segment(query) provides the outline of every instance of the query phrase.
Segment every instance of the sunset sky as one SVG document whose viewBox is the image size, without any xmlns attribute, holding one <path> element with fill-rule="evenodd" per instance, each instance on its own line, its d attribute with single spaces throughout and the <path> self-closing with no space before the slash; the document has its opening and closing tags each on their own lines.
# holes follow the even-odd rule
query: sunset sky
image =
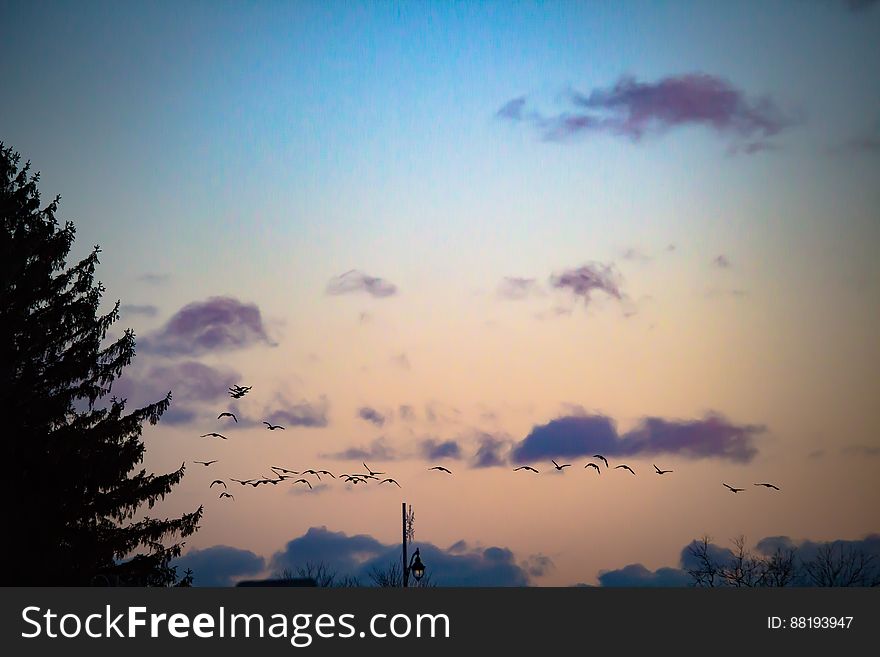
<svg viewBox="0 0 880 657">
<path fill-rule="evenodd" d="M 117 330 L 135 329 L 139 354 L 115 390 L 135 405 L 157 400 L 172 389 L 175 401 L 162 423 L 145 429 L 146 468 L 165 473 L 187 462 L 187 475 L 157 512 L 168 516 L 206 505 L 201 528 L 186 544 L 197 583 L 225 583 L 319 560 L 353 575 L 398 556 L 401 501 L 414 505 L 416 541 L 437 584 L 643 584 L 679 582 L 682 549 L 705 534 L 721 546 L 744 534 L 750 545 L 839 539 L 877 541 L 880 479 L 880 3 L 854 0 L 781 0 L 770 2 L 525 2 L 1 3 L 0 8 L 0 138 L 40 170 L 43 201 L 62 195 L 59 217 L 77 224 L 76 258 L 100 243 L 106 306 L 123 303 Z M 363 460 L 401 483 L 351 486 L 336 480 L 251 488 L 228 482 L 236 501 L 220 500 L 213 478 L 270 476 L 269 466 L 361 473 Z M 254 386 L 242 400 L 231 400 L 225 389 L 236 383 Z M 227 441 L 198 437 L 212 430 L 229 436 Z M 262 420 L 283 424 L 285 431 L 266 431 Z M 556 474 L 550 459 L 573 465 Z M 215 419 L 230 409 L 241 422 Z M 658 477 L 651 464 L 675 471 Z"/>
</svg>

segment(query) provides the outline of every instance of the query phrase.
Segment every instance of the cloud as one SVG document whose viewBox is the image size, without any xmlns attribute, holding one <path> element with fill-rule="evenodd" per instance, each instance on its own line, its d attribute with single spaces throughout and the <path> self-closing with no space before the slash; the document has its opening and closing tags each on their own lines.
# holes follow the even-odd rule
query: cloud
<svg viewBox="0 0 880 657">
<path fill-rule="evenodd" d="M 480 433 L 478 436 L 478 447 L 472 461 L 472 467 L 477 468 L 483 468 L 501 466 L 506 464 L 506 452 L 510 445 L 510 441 L 506 439 L 500 438 L 487 433 Z"/>
<path fill-rule="evenodd" d="M 154 305 L 146 304 L 142 305 L 130 304 L 124 304 L 120 306 L 120 315 L 140 315 L 150 317 L 156 316 L 158 312 L 158 308 Z"/>
<path fill-rule="evenodd" d="M 193 582 L 194 586 L 220 587 L 234 586 L 236 580 L 261 574 L 265 568 L 265 562 L 263 558 L 248 550 L 222 545 L 218 545 L 202 549 L 191 549 L 173 563 L 177 568 L 178 575 L 182 575 L 187 568 L 192 569 L 194 578 Z"/>
<path fill-rule="evenodd" d="M 422 441 L 419 446 L 419 450 L 422 456 L 427 460 L 431 461 L 441 459 L 458 459 L 462 458 L 462 451 L 460 445 L 454 440 L 439 441 L 433 438 L 429 438 Z"/>
<path fill-rule="evenodd" d="M 601 586 L 606 587 L 638 587 L 642 588 L 665 587 L 684 587 L 692 585 L 693 580 L 688 573 L 681 569 L 666 567 L 662 567 L 654 571 L 650 571 L 640 563 L 628 565 L 620 569 L 600 572 L 598 579 Z"/>
<path fill-rule="evenodd" d="M 551 558 L 538 552 L 526 558 L 521 565 L 528 574 L 532 577 L 542 577 L 555 567 Z"/>
<path fill-rule="evenodd" d="M 677 127 L 699 125 L 731 138 L 736 143 L 743 143 L 745 152 L 753 152 L 766 146 L 766 139 L 779 133 L 793 123 L 791 118 L 784 116 L 769 97 L 751 99 L 722 78 L 704 73 L 692 73 L 666 77 L 654 82 L 641 82 L 631 76 L 623 76 L 611 88 L 597 88 L 586 94 L 571 90 L 564 94 L 565 110 L 555 114 L 544 114 L 538 111 L 526 111 L 527 98 L 520 97 L 506 103 L 496 114 L 500 119 L 518 123 L 527 122 L 539 131 L 546 141 L 564 141 L 580 134 L 605 133 L 623 137 L 637 143 L 648 133 L 661 133 Z"/>
<path fill-rule="evenodd" d="M 618 434 L 615 423 L 604 415 L 579 415 L 562 416 L 543 425 L 535 426 L 523 440 L 515 445 L 510 458 L 517 463 L 560 457 L 590 456 L 596 453 L 619 457 L 664 454 L 673 454 L 689 458 L 717 458 L 739 463 L 749 463 L 758 452 L 754 444 L 755 437 L 767 429 L 762 425 L 734 425 L 718 414 L 709 414 L 699 420 L 670 420 L 654 417 L 644 417 L 636 428 L 622 435 Z"/>
<path fill-rule="evenodd" d="M 880 456 L 880 446 L 874 445 L 869 445 L 857 444 L 855 445 L 851 445 L 841 448 L 841 452 L 843 455 L 850 456 L 871 457 Z"/>
<path fill-rule="evenodd" d="M 414 409 L 411 405 L 405 404 L 401 404 L 398 409 L 398 414 L 401 420 L 410 421 L 415 419 L 415 413 Z"/>
<path fill-rule="evenodd" d="M 195 355 L 209 352 L 226 351 L 248 347 L 255 344 L 273 344 L 266 332 L 259 308 L 254 304 L 245 303 L 230 297 L 212 297 L 204 301 L 190 303 L 174 314 L 164 327 L 140 340 L 138 344 L 144 351 L 168 356 Z"/>
<path fill-rule="evenodd" d="M 288 542 L 284 549 L 274 554 L 270 560 L 271 569 L 275 571 L 300 567 L 309 562 L 326 564 L 331 571 L 356 577 L 364 584 L 369 584 L 369 572 L 374 568 L 383 570 L 400 559 L 400 545 L 382 543 L 368 534 L 348 535 L 342 532 L 333 532 L 324 527 L 312 527 L 303 535 Z M 430 543 L 418 541 L 416 545 L 433 583 L 442 586 L 526 586 L 529 582 L 529 574 L 515 562 L 514 554 L 507 548 L 494 546 L 483 549 L 470 549 L 462 542 L 457 543 L 458 549 L 445 550 Z"/>
<path fill-rule="evenodd" d="M 537 281 L 533 278 L 509 277 L 505 277 L 499 285 L 497 292 L 497 297 L 508 300 L 520 300 L 528 297 L 537 291 Z"/>
<path fill-rule="evenodd" d="M 732 265 L 729 259 L 725 255 L 721 254 L 713 258 L 712 264 L 716 267 L 724 269 L 730 268 Z"/>
<path fill-rule="evenodd" d="M 653 259 L 648 255 L 642 252 L 637 249 L 631 247 L 624 250 L 621 256 L 624 260 L 630 261 L 641 262 L 649 262 Z"/>
<path fill-rule="evenodd" d="M 141 282 L 147 283 L 153 285 L 160 285 L 166 283 L 170 279 L 170 275 L 166 274 L 150 273 L 145 273 L 138 276 L 137 280 Z"/>
<path fill-rule="evenodd" d="M 387 444 L 384 438 L 381 437 L 376 439 L 366 447 L 350 447 L 339 452 L 327 454 L 322 454 L 322 458 L 328 458 L 338 460 L 361 460 L 386 461 L 395 460 L 397 457 L 395 450 Z"/>
<path fill-rule="evenodd" d="M 395 295 L 398 291 L 395 285 L 381 278 L 371 276 L 356 270 L 351 270 L 329 280 L 326 290 L 327 294 L 334 295 L 339 295 L 364 292 L 375 298 L 383 298 Z"/>
<path fill-rule="evenodd" d="M 786 551 L 795 550 L 798 560 L 802 563 L 814 560 L 822 549 L 830 546 L 839 554 L 854 551 L 860 551 L 880 561 L 880 534 L 870 534 L 861 539 L 838 539 L 831 541 L 795 540 L 787 536 L 775 536 L 762 538 L 756 545 L 756 551 L 765 556 L 771 556 L 778 550 Z"/>
<path fill-rule="evenodd" d="M 365 406 L 358 409 L 357 414 L 359 418 L 368 422 L 378 427 L 380 427 L 384 425 L 386 421 L 386 417 L 376 409 L 368 406 Z"/>
<path fill-rule="evenodd" d="M 166 424 L 186 424 L 196 419 L 198 415 L 196 407 L 225 398 L 228 388 L 238 380 L 240 375 L 230 368 L 217 368 L 195 361 L 185 361 L 177 363 L 153 366 L 145 370 L 137 366 L 126 369 L 122 375 L 113 385 L 112 394 L 120 398 L 124 398 L 138 407 L 157 401 L 172 391 L 172 405 L 162 417 L 162 422 Z"/>
<path fill-rule="evenodd" d="M 589 304 L 593 291 L 601 291 L 618 300 L 623 299 L 619 286 L 618 277 L 612 265 L 605 265 L 594 263 L 584 265 L 578 268 L 565 270 L 561 273 L 552 276 L 550 282 L 554 288 L 569 291 L 572 295 L 582 298 L 585 305 Z"/>
<path fill-rule="evenodd" d="M 266 419 L 271 424 L 280 424 L 286 427 L 295 426 L 317 428 L 327 427 L 328 423 L 327 413 L 329 405 L 326 397 L 322 395 L 318 402 L 309 402 L 304 400 L 281 409 L 273 411 Z"/>
</svg>

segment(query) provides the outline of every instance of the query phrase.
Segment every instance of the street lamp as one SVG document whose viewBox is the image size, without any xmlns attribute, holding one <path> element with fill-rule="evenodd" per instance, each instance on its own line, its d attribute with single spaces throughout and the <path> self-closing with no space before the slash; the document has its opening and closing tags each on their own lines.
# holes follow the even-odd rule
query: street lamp
<svg viewBox="0 0 880 657">
<path fill-rule="evenodd" d="M 420 581 L 425 572 L 425 567 L 420 558 L 419 548 L 416 548 L 412 561 L 409 567 L 410 571 L 415 578 L 417 582 Z"/>
</svg>

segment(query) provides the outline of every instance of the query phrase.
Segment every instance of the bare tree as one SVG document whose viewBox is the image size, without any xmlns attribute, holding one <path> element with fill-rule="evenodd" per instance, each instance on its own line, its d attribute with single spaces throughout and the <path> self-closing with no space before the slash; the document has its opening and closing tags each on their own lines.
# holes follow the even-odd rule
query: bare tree
<svg viewBox="0 0 880 657">
<path fill-rule="evenodd" d="M 880 569 L 878 565 L 876 555 L 838 541 L 824 545 L 819 548 L 816 556 L 811 560 L 803 563 L 803 570 L 807 582 L 813 586 L 826 587 L 849 587 L 876 586 L 880 585 Z"/>
<path fill-rule="evenodd" d="M 732 541 L 734 545 L 733 557 L 726 564 L 722 564 L 718 571 L 718 575 L 725 585 L 733 587 L 753 587 L 762 585 L 766 571 L 766 564 L 763 560 L 752 555 L 746 547 L 745 537 L 741 535 Z"/>
<path fill-rule="evenodd" d="M 798 573 L 796 561 L 796 549 L 793 548 L 789 549 L 778 548 L 775 552 L 764 560 L 764 570 L 762 578 L 760 582 L 760 586 L 772 587 L 779 587 L 790 586 L 794 584 Z"/>
<path fill-rule="evenodd" d="M 402 577 L 401 564 L 395 560 L 390 562 L 386 569 L 382 569 L 377 566 L 373 566 L 368 573 L 369 578 L 376 587 L 402 587 Z"/>
<path fill-rule="evenodd" d="M 711 537 L 705 535 L 699 541 L 695 541 L 688 547 L 688 551 L 697 563 L 696 567 L 686 570 L 694 581 L 693 585 L 697 587 L 712 587 L 721 586 L 720 567 L 713 559 L 710 553 Z"/>
<path fill-rule="evenodd" d="M 316 586 L 326 588 L 335 587 L 339 588 L 360 587 L 360 582 L 356 577 L 349 575 L 340 576 L 337 571 L 332 570 L 324 561 L 316 562 L 307 561 L 304 566 L 298 567 L 294 570 L 288 568 L 281 571 L 279 575 L 280 579 L 290 580 L 297 579 L 310 579 L 314 581 Z"/>
</svg>

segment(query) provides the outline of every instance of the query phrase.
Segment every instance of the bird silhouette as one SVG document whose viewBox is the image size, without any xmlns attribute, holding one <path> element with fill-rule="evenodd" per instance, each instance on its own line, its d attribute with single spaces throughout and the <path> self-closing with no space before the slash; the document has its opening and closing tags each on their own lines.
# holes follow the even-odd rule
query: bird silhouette
<svg viewBox="0 0 880 657">
<path fill-rule="evenodd" d="M 238 483 L 241 485 L 246 485 L 252 482 L 254 480 L 241 480 L 234 478 L 230 478 L 230 480 Z"/>
<path fill-rule="evenodd" d="M 228 438 L 227 437 L 219 433 L 213 432 L 205 434 L 204 434 L 199 437 L 211 437 L 220 438 L 225 440 Z"/>
<path fill-rule="evenodd" d="M 301 472 L 300 474 L 305 475 L 311 475 L 316 476 L 319 480 L 321 479 L 320 474 L 316 471 L 312 469 L 308 469 Z"/>
<path fill-rule="evenodd" d="M 201 464 L 205 466 L 208 466 L 216 462 L 217 462 L 217 460 L 203 461 L 199 461 L 195 460 L 197 461 L 192 461 L 197 464 Z"/>
<path fill-rule="evenodd" d="M 740 488 L 736 488 L 729 485 L 725 483 L 723 483 L 724 486 L 729 489 L 732 493 L 736 493 L 744 491 L 746 489 Z"/>
<path fill-rule="evenodd" d="M 296 475 L 301 474 L 297 471 L 295 471 L 277 466 L 270 466 L 270 469 L 274 471 L 278 471 L 289 474 Z"/>
<path fill-rule="evenodd" d="M 756 483 L 753 485 L 757 486 L 761 486 L 774 489 L 775 490 L 779 491 L 780 489 L 776 486 L 772 484 L 768 483 Z"/>
<path fill-rule="evenodd" d="M 280 425 L 275 425 L 265 421 L 262 422 L 267 426 L 267 429 L 273 431 L 277 429 L 285 430 L 285 427 L 284 427 Z"/>
<path fill-rule="evenodd" d="M 364 467 L 372 478 L 376 476 L 385 474 L 387 473 L 381 472 L 376 472 L 371 470 L 366 464 L 367 463 L 362 463 Z"/>
<path fill-rule="evenodd" d="M 307 479 L 302 478 L 294 481 L 293 482 L 294 484 L 299 483 L 304 483 L 309 486 L 310 490 L 312 489 L 312 485 L 311 484 Z"/>
<path fill-rule="evenodd" d="M 316 471 L 316 476 L 318 476 L 322 474 L 330 476 L 330 477 L 335 479 L 336 477 L 330 472 L 326 470 L 320 470 Z"/>
<path fill-rule="evenodd" d="M 557 464 L 555 460 L 551 460 L 554 466 L 557 471 L 561 471 L 566 467 L 571 467 L 571 464 L 565 464 L 561 465 Z"/>
<path fill-rule="evenodd" d="M 387 482 L 396 484 L 399 488 L 401 487 L 399 483 L 395 480 L 391 478 L 387 478 L 380 481 L 380 485 Z"/>
<path fill-rule="evenodd" d="M 526 466 L 520 466 L 516 468 L 514 468 L 514 471 L 525 470 L 530 471 L 534 473 L 538 473 L 538 470 L 530 466 L 524 465 Z"/>
<path fill-rule="evenodd" d="M 659 469 L 656 465 L 652 464 L 655 469 L 657 474 L 661 475 L 674 472 L 671 470 L 663 470 Z"/>
<path fill-rule="evenodd" d="M 229 388 L 229 392 L 230 396 L 236 399 L 240 399 L 249 392 L 252 388 L 252 386 L 244 386 L 236 385 Z"/>
<path fill-rule="evenodd" d="M 591 467 L 593 468 L 598 472 L 596 473 L 601 474 L 601 471 L 598 465 L 594 463 L 588 463 L 588 464 L 583 467 L 587 468 Z"/>
<path fill-rule="evenodd" d="M 353 475 L 349 475 L 340 475 L 346 483 L 354 483 L 352 484 L 364 483 L 364 480 L 359 477 Z"/>
<path fill-rule="evenodd" d="M 229 412 L 222 412 L 222 413 L 218 415 L 217 419 L 220 419 L 224 417 L 231 417 L 237 424 L 237 418 L 233 413 Z"/>
<path fill-rule="evenodd" d="M 227 492 L 221 492 L 221 493 L 218 499 L 227 498 L 231 498 L 234 502 L 234 496 L 230 494 Z"/>
<path fill-rule="evenodd" d="M 222 480 L 217 479 L 219 480 L 215 480 L 210 484 L 209 488 L 211 488 L 216 484 L 222 484 L 225 490 L 227 487 L 226 483 Z"/>
<path fill-rule="evenodd" d="M 599 454 L 595 454 L 593 458 L 597 458 L 601 460 L 605 463 L 606 468 L 610 467 L 607 460 L 603 455 Z"/>
<path fill-rule="evenodd" d="M 631 474 L 635 475 L 635 473 L 628 465 L 624 465 L 622 464 L 614 467 L 616 468 L 614 469 L 625 469 L 631 472 Z"/>
<path fill-rule="evenodd" d="M 428 469 L 429 471 L 434 470 L 444 472 L 451 475 L 452 473 L 451 471 L 444 467 L 440 466 L 435 466 Z"/>
</svg>

